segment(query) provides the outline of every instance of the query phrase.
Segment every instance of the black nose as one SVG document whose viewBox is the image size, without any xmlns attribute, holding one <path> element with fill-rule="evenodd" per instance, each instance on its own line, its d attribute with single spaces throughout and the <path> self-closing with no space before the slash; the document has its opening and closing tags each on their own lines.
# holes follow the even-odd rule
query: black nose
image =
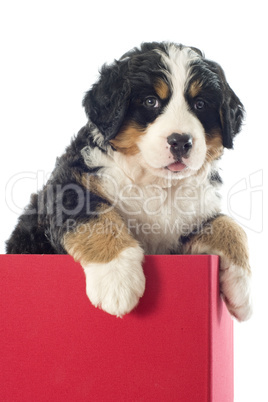
<svg viewBox="0 0 268 402">
<path fill-rule="evenodd" d="M 167 141 L 170 146 L 170 150 L 173 156 L 177 158 L 181 158 L 183 157 L 187 158 L 189 156 L 191 148 L 192 148 L 192 136 L 188 134 L 182 134 L 174 133 L 167 137 Z"/>
</svg>

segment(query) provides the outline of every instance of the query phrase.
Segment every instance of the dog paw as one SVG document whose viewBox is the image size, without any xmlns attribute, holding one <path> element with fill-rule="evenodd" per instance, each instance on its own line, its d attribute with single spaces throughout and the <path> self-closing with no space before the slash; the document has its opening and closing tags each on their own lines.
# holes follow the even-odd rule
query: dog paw
<svg viewBox="0 0 268 402">
<path fill-rule="evenodd" d="M 107 263 L 93 263 L 83 266 L 86 276 L 86 292 L 93 305 L 102 309 L 110 314 L 120 317 L 130 312 L 138 303 L 144 292 L 145 286 L 145 278 L 142 267 L 143 253 L 141 247 L 128 247 L 120 253 L 118 257 Z"/>
<path fill-rule="evenodd" d="M 247 320 L 251 317 L 252 313 L 252 305 L 250 291 L 250 275 L 249 270 L 246 269 L 231 263 L 227 264 L 226 268 L 226 261 L 223 268 L 221 266 L 220 275 L 220 287 L 223 298 L 230 313 L 239 321 L 243 321 Z"/>
</svg>

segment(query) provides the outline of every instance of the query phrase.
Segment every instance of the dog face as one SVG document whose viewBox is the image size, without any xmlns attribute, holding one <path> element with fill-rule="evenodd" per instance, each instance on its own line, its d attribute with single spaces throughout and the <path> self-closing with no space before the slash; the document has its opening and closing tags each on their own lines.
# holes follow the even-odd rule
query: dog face
<svg viewBox="0 0 268 402">
<path fill-rule="evenodd" d="M 224 73 L 219 65 L 206 59 L 198 49 L 180 45 L 163 43 L 148 43 L 125 54 L 121 59 L 110 66 L 104 66 L 101 72 L 100 79 L 86 95 L 83 104 L 90 120 L 98 129 L 95 140 L 102 149 L 110 147 L 131 163 L 137 163 L 155 176 L 181 178 L 196 174 L 205 165 L 220 157 L 224 147 L 232 149 L 234 136 L 239 132 L 243 117 L 243 106 L 226 81 Z"/>
</svg>

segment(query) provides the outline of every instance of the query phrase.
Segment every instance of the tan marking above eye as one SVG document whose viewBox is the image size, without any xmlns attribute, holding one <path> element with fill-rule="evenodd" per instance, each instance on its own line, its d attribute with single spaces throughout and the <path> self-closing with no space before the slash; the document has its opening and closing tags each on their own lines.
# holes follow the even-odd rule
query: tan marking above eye
<svg viewBox="0 0 268 402">
<path fill-rule="evenodd" d="M 189 95 L 193 98 L 195 98 L 200 92 L 202 88 L 202 84 L 200 80 L 197 80 L 193 82 L 190 86 L 189 91 Z"/>
<path fill-rule="evenodd" d="M 170 93 L 169 87 L 168 87 L 167 83 L 162 80 L 163 79 L 159 79 L 155 82 L 154 87 L 156 92 L 158 96 L 162 99 L 167 99 Z"/>
</svg>

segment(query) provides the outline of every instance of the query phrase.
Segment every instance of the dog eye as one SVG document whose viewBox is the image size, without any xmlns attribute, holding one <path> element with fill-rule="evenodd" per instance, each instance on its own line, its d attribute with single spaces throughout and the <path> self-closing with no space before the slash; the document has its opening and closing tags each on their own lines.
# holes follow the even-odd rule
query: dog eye
<svg viewBox="0 0 268 402">
<path fill-rule="evenodd" d="M 148 97 L 143 101 L 144 105 L 148 108 L 155 108 L 159 107 L 159 102 L 157 98 L 155 97 Z"/>
<path fill-rule="evenodd" d="M 202 99 L 198 99 L 194 104 L 194 108 L 197 110 L 203 110 L 205 107 L 205 103 Z"/>
</svg>

